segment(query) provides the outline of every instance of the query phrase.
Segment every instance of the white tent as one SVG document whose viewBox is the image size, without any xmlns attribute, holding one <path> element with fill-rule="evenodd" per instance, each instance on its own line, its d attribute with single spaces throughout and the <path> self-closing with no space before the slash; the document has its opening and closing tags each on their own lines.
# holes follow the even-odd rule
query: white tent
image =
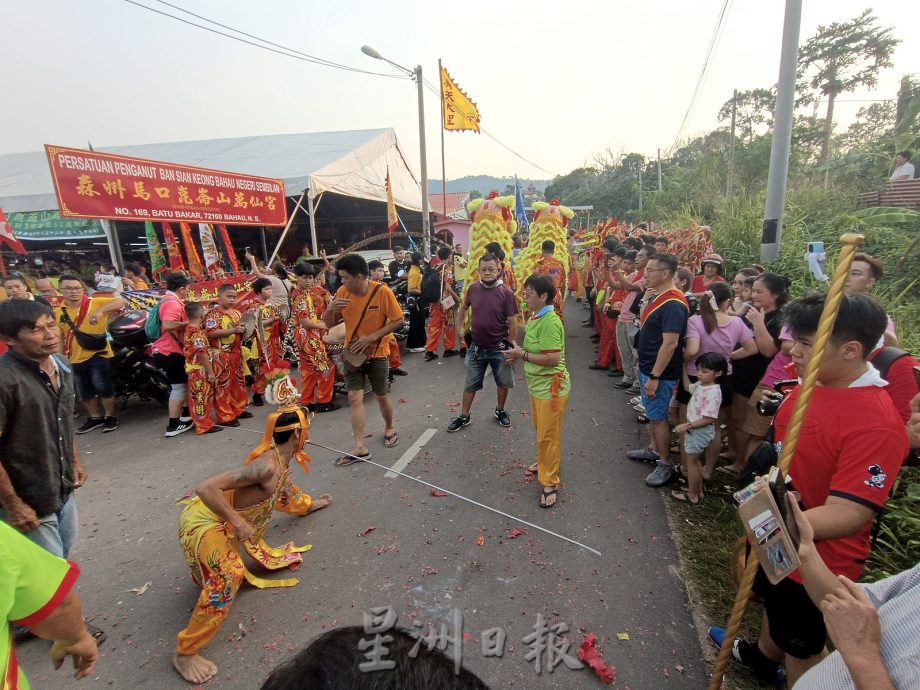
<svg viewBox="0 0 920 690">
<path fill-rule="evenodd" d="M 153 160 L 283 179 L 286 197 L 298 197 L 307 188 L 311 197 L 327 192 L 374 201 L 386 202 L 385 179 L 389 169 L 395 203 L 403 208 L 421 211 L 420 186 L 399 145 L 394 129 L 382 129 L 272 135 L 96 148 L 100 151 Z M 41 152 L 0 155 L 0 206 L 5 212 L 54 210 L 57 206 L 46 156 Z M 66 145 L 66 141 L 48 143 Z"/>
</svg>

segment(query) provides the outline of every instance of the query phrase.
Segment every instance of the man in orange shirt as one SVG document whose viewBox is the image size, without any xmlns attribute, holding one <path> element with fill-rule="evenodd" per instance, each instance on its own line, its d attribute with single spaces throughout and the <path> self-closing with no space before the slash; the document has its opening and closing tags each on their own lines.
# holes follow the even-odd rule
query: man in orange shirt
<svg viewBox="0 0 920 690">
<path fill-rule="evenodd" d="M 368 379 L 376 398 L 385 424 L 384 445 L 390 449 L 398 444 L 398 436 L 394 426 L 392 405 L 389 395 L 388 370 L 389 345 L 387 336 L 403 326 L 403 312 L 394 295 L 387 285 L 369 280 L 369 268 L 364 258 L 357 254 L 347 254 L 336 261 L 336 268 L 342 285 L 324 313 L 323 320 L 330 328 L 344 321 L 346 329 L 345 349 L 343 353 L 345 383 L 348 393 L 354 444 L 350 455 L 370 460 L 371 454 L 365 442 L 366 414 L 364 404 L 364 386 Z M 336 466 L 344 466 L 358 461 L 346 454 L 335 461 Z"/>
<path fill-rule="evenodd" d="M 566 282 L 566 271 L 564 263 L 554 256 L 555 248 L 555 242 L 551 240 L 545 240 L 541 246 L 542 255 L 534 264 L 533 273 L 548 275 L 553 281 L 556 291 L 553 304 L 554 310 L 559 317 L 563 319 L 563 306 L 564 290 Z"/>
</svg>

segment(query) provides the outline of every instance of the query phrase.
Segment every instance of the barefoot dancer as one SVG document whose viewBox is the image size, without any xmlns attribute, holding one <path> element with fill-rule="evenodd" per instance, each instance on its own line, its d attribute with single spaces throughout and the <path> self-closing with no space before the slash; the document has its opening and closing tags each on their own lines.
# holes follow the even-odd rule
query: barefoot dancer
<svg viewBox="0 0 920 690">
<path fill-rule="evenodd" d="M 266 580 L 255 576 L 246 569 L 242 557 L 243 551 L 269 570 L 299 567 L 309 546 L 297 547 L 292 543 L 276 548 L 269 547 L 262 539 L 274 509 L 295 514 L 313 512 L 330 505 L 331 497 L 326 493 L 314 501 L 293 484 L 288 477 L 290 460 L 294 458 L 307 471 L 309 458 L 303 450 L 308 437 L 309 421 L 299 404 L 299 394 L 288 377 L 274 380 L 266 391 L 270 401 L 281 406 L 269 416 L 261 443 L 247 456 L 244 467 L 206 479 L 196 490 L 197 496 L 187 501 L 179 519 L 179 538 L 194 580 L 202 589 L 188 625 L 178 636 L 173 664 L 186 681 L 197 684 L 204 683 L 215 676 L 218 667 L 197 653 L 218 634 L 243 579 L 258 588 L 295 586 L 298 579 Z"/>
</svg>

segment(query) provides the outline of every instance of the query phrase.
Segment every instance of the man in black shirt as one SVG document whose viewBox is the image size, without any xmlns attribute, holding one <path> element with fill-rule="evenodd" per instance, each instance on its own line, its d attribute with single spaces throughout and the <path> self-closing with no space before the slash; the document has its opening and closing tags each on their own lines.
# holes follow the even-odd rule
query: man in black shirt
<svg viewBox="0 0 920 690">
<path fill-rule="evenodd" d="M 84 484 L 88 476 L 76 455 L 73 442 L 74 389 L 72 367 L 65 357 L 58 354 L 60 331 L 49 308 L 34 301 L 11 300 L 0 305 L 0 337 L 10 349 L 0 359 L 0 518 L 51 553 L 66 559 L 77 532 L 76 503 L 72 491 Z"/>
<path fill-rule="evenodd" d="M 393 250 L 395 259 L 389 264 L 388 271 L 393 282 L 390 286 L 395 292 L 398 288 L 403 287 L 406 283 L 410 263 L 408 255 L 405 249 L 399 246 L 395 246 Z"/>
</svg>

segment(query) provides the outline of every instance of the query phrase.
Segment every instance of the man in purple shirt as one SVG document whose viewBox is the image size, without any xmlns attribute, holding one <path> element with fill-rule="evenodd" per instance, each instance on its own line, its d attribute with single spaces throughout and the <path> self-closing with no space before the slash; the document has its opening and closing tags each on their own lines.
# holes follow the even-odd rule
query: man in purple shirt
<svg viewBox="0 0 920 690">
<path fill-rule="evenodd" d="M 450 422 L 447 429 L 449 433 L 458 431 L 471 423 L 470 411 L 476 392 L 482 389 L 486 369 L 491 367 L 497 390 L 497 404 L 494 414 L 501 427 L 511 427 L 511 417 L 504 408 L 509 389 L 514 387 L 513 371 L 502 353 L 502 341 L 516 341 L 518 308 L 513 292 L 500 281 L 500 261 L 494 254 L 485 253 L 479 261 L 480 280 L 467 288 L 458 316 L 459 323 L 463 323 L 468 309 L 472 309 L 472 342 L 468 347 L 465 363 L 467 373 L 464 390 L 461 414 Z"/>
</svg>

